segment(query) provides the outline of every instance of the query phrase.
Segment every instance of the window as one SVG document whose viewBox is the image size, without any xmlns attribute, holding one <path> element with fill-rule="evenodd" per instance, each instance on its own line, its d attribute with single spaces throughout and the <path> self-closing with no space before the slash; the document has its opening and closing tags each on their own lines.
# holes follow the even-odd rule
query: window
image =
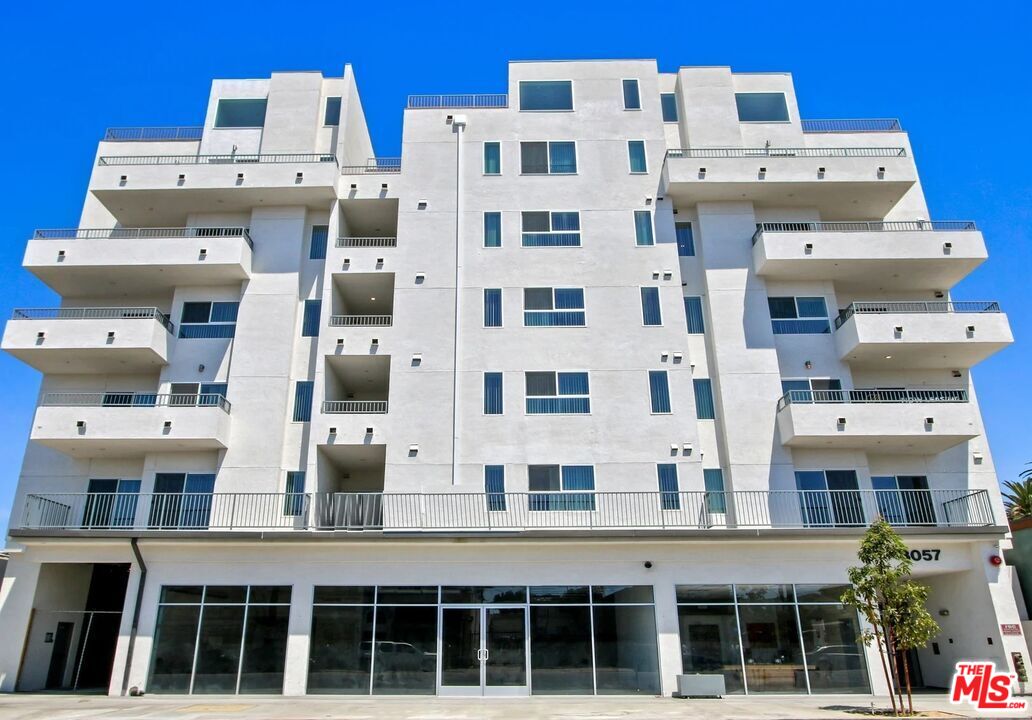
<svg viewBox="0 0 1032 720">
<path fill-rule="evenodd" d="M 496 141 L 483 143 L 484 160 L 483 173 L 486 175 L 501 175 L 501 164 L 500 143 Z"/>
<path fill-rule="evenodd" d="M 503 377 L 501 372 L 484 372 L 484 414 L 491 415 L 501 415 L 503 412 Z"/>
<path fill-rule="evenodd" d="M 260 128 L 264 126 L 267 103 L 267 99 L 219 99 L 217 108 L 215 124 L 215 128 Z"/>
<path fill-rule="evenodd" d="M 321 299 L 308 299 L 304 301 L 304 307 L 302 329 L 301 337 L 318 337 L 319 331 L 321 308 Z"/>
<path fill-rule="evenodd" d="M 179 337 L 185 339 L 208 338 L 230 338 L 234 337 L 239 306 L 239 302 L 202 302 L 193 301 L 184 302 L 179 333 Z"/>
<path fill-rule="evenodd" d="M 579 247 L 581 243 L 579 212 L 526 211 L 521 213 L 522 235 L 522 247 Z"/>
<path fill-rule="evenodd" d="M 662 318 L 659 297 L 659 287 L 642 287 L 640 289 L 643 323 L 646 326 L 658 326 L 662 325 Z"/>
<path fill-rule="evenodd" d="M 678 250 L 678 255 L 682 257 L 688 257 L 695 256 L 695 249 L 692 225 L 690 222 L 677 222 L 675 225 L 675 232 Z"/>
<path fill-rule="evenodd" d="M 169 406 L 218 406 L 223 405 L 228 388 L 228 383 L 223 383 L 171 382 L 170 388 Z M 136 394 L 133 398 L 133 405 L 151 404 L 145 401 L 156 397 L 152 395 Z"/>
<path fill-rule="evenodd" d="M 520 81 L 519 86 L 520 111 L 573 111 L 573 104 L 572 81 Z"/>
<path fill-rule="evenodd" d="M 584 291 L 580 288 L 546 288 L 524 288 L 524 325 L 528 327 L 561 326 L 585 326 Z"/>
<path fill-rule="evenodd" d="M 132 527 L 135 522 L 141 480 L 111 479 L 89 479 L 81 523 L 83 528 Z"/>
<path fill-rule="evenodd" d="M 502 300 L 501 289 L 495 288 L 484 289 L 484 327 L 502 327 Z"/>
<path fill-rule="evenodd" d="M 774 334 L 825 334 L 830 333 L 830 326 L 825 299 L 821 297 L 768 297 L 768 303 Z"/>
<path fill-rule="evenodd" d="M 893 525 L 936 525 L 935 509 L 926 476 L 904 476 L 873 476 L 871 480 L 877 501 L 878 512 L 888 522 Z"/>
<path fill-rule="evenodd" d="M 341 104 L 341 97 L 327 97 L 324 118 L 324 125 L 329 126 L 339 126 L 340 122 Z"/>
<path fill-rule="evenodd" d="M 636 210 L 634 214 L 635 235 L 636 239 L 636 246 L 652 246 L 655 244 L 653 232 L 652 219 L 651 211 L 645 210 Z"/>
<path fill-rule="evenodd" d="M 838 403 L 844 401 L 840 380 L 827 378 L 803 378 L 799 379 L 782 379 L 782 390 L 783 394 L 789 395 L 789 400 L 794 403 L 829 402 Z"/>
<path fill-rule="evenodd" d="M 661 93 L 662 118 L 663 122 L 678 122 L 678 111 L 676 97 L 676 93 Z"/>
<path fill-rule="evenodd" d="M 594 487 L 594 468 L 590 466 L 528 465 L 529 509 L 533 511 L 572 510 L 595 510 Z"/>
<path fill-rule="evenodd" d="M 630 172 L 638 174 L 647 173 L 647 163 L 645 149 L 645 142 L 642 140 L 632 140 L 628 142 L 628 151 Z"/>
<path fill-rule="evenodd" d="M 704 486 L 707 494 L 706 497 L 707 511 L 711 513 L 726 513 L 726 500 L 724 480 L 722 469 L 703 469 L 704 481 Z"/>
<path fill-rule="evenodd" d="M 521 174 L 575 174 L 577 170 L 576 149 L 575 142 L 521 142 Z"/>
<path fill-rule="evenodd" d="M 287 471 L 286 476 L 284 507 L 284 516 L 299 517 L 304 515 L 305 501 L 305 471 Z"/>
<path fill-rule="evenodd" d="M 589 381 L 587 372 L 569 372 L 540 371 L 525 373 L 526 397 L 526 414 L 585 414 L 590 413 Z"/>
<path fill-rule="evenodd" d="M 671 404 L 668 381 L 668 375 L 667 371 L 657 371 L 651 370 L 648 372 L 651 402 L 651 412 L 654 414 L 667 414 L 671 413 Z"/>
<path fill-rule="evenodd" d="M 710 379 L 693 379 L 697 417 L 699 420 L 711 420 L 715 419 L 715 407 L 712 389 L 712 384 Z"/>
<path fill-rule="evenodd" d="M 853 470 L 821 470 L 817 471 L 797 471 L 795 475 L 798 489 L 801 515 L 806 526 L 852 526 L 865 524 L 865 514 L 858 487 L 857 473 Z"/>
<path fill-rule="evenodd" d="M 148 526 L 152 528 L 179 529 L 203 529 L 209 527 L 215 478 L 215 474 L 197 473 L 156 473 L 150 506 Z"/>
<path fill-rule="evenodd" d="M 660 505 L 662 510 L 677 510 L 681 507 L 678 483 L 677 467 L 675 463 L 657 465 L 658 484 L 660 492 Z"/>
<path fill-rule="evenodd" d="M 310 422 L 313 402 L 314 381 L 296 381 L 295 387 L 293 417 L 293 422 Z"/>
<path fill-rule="evenodd" d="M 703 334 L 705 331 L 705 326 L 702 303 L 701 297 L 683 297 L 687 326 L 687 332 L 690 334 Z"/>
<path fill-rule="evenodd" d="M 506 506 L 505 486 L 504 477 L 504 465 L 485 465 L 484 470 L 485 493 L 487 494 L 487 509 L 490 511 L 506 511 Z"/>
<path fill-rule="evenodd" d="M 789 116 L 786 99 L 784 93 L 735 93 L 735 99 L 740 122 L 789 122 Z"/>
<path fill-rule="evenodd" d="M 328 233 L 328 226 L 324 225 L 313 225 L 311 233 L 310 244 L 310 259 L 326 259 Z"/>
<path fill-rule="evenodd" d="M 484 247 L 488 248 L 501 247 L 501 212 L 484 212 Z"/>
<path fill-rule="evenodd" d="M 639 84 L 637 79 L 626 79 L 622 80 L 624 110 L 640 110 L 641 108 L 639 88 Z"/>
</svg>

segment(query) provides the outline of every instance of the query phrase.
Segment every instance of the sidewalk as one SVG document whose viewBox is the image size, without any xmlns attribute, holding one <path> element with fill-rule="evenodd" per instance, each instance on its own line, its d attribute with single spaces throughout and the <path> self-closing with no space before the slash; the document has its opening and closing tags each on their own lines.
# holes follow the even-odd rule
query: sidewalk
<svg viewBox="0 0 1032 720">
<path fill-rule="evenodd" d="M 101 717 L 107 720 L 359 720 L 662 720 L 669 718 L 703 718 L 707 720 L 756 720 L 871 717 L 862 713 L 874 703 L 876 707 L 888 707 L 888 699 L 861 695 L 837 696 L 758 696 L 692 700 L 646 697 L 552 697 L 469 699 L 428 697 L 310 696 L 304 697 L 158 696 L 123 698 L 62 694 L 0 694 L 0 720 L 75 720 Z M 950 705 L 945 695 L 922 695 L 914 699 L 916 709 L 930 713 L 926 717 L 978 717 L 970 709 Z"/>
</svg>

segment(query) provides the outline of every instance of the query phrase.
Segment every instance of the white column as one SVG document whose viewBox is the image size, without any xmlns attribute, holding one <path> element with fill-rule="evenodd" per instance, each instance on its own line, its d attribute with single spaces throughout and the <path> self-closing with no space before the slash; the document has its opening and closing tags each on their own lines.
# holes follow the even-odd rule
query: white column
<svg viewBox="0 0 1032 720">
<path fill-rule="evenodd" d="M 671 696 L 677 689 L 677 676 L 682 674 L 682 662 L 675 589 L 672 583 L 658 583 L 654 585 L 656 625 L 658 640 L 659 662 L 661 693 L 665 696 Z"/>
<path fill-rule="evenodd" d="M 4 579 L 0 589 L 0 626 L 3 630 L 4 641 L 0 643 L 0 692 L 14 692 L 19 670 L 31 619 L 33 603 L 41 564 L 25 561 L 14 555 L 8 562 Z"/>
<path fill-rule="evenodd" d="M 307 673 L 310 643 L 310 635 L 312 616 L 313 586 L 309 584 L 300 584 L 293 587 L 289 620 L 284 676 L 284 695 L 297 696 L 306 694 Z"/>
</svg>

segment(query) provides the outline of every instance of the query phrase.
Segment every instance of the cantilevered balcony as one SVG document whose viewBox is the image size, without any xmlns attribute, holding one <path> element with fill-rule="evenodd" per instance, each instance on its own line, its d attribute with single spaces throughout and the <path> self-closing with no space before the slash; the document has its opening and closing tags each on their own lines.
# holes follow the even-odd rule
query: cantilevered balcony
<svg viewBox="0 0 1032 720">
<path fill-rule="evenodd" d="M 753 237 L 753 259 L 756 273 L 765 279 L 793 281 L 831 280 L 841 287 L 875 287 L 881 289 L 950 289 L 988 258 L 983 238 L 974 223 L 965 221 L 914 221 L 794 222 L 766 222 L 759 225 Z"/>
<path fill-rule="evenodd" d="M 33 423 L 30 439 L 76 458 L 106 457 L 121 457 L 156 452 L 211 450 L 225 449 L 229 443 L 230 403 L 220 394 L 168 394 L 123 392 L 77 393 L 60 392 L 44 394 Z"/>
<path fill-rule="evenodd" d="M 73 228 L 36 230 L 26 249 L 23 265 L 61 295 L 78 297 L 151 294 L 158 292 L 169 294 L 177 287 L 192 285 L 209 285 L 238 282 L 250 278 L 253 244 L 246 227 L 215 227 L 131 228 L 117 227 L 102 229 Z"/>
<path fill-rule="evenodd" d="M 704 148 L 671 149 L 667 151 L 663 169 L 663 193 L 680 206 L 709 201 L 747 200 L 757 206 L 798 207 L 816 208 L 825 219 L 844 219 L 855 217 L 884 217 L 917 181 L 916 168 L 906 149 L 899 144 L 881 146 L 814 147 Z"/>
<path fill-rule="evenodd" d="M 156 535 L 187 531 L 308 531 L 315 535 L 328 531 L 392 534 L 451 535 L 495 533 L 506 536 L 571 534 L 584 537 L 641 533 L 731 536 L 737 531 L 752 535 L 766 531 L 857 533 L 881 516 L 905 533 L 998 531 L 987 491 L 967 489 L 893 490 L 863 490 L 836 491 L 642 492 L 575 492 L 578 501 L 554 502 L 553 497 L 570 493 L 414 493 L 344 492 L 321 493 L 105 494 L 59 493 L 27 495 L 23 508 L 12 524 L 13 534 L 139 534 Z"/>
<path fill-rule="evenodd" d="M 778 402 L 777 424 L 782 444 L 792 448 L 824 448 L 864 450 L 870 452 L 889 452 L 905 454 L 935 454 L 977 437 L 980 433 L 977 414 L 970 403 L 966 389 L 882 389 L 789 391 Z"/>
<path fill-rule="evenodd" d="M 996 302 L 982 301 L 918 301 L 892 302 L 874 301 L 853 303 L 843 310 L 835 321 L 835 342 L 840 358 L 855 367 L 870 367 L 886 369 L 969 368 L 1014 342 L 1007 317 Z"/>
<path fill-rule="evenodd" d="M 67 307 L 16 309 L 4 332 L 2 349 L 43 373 L 116 373 L 151 372 L 167 363 L 175 328 L 167 315 L 154 307 Z"/>
</svg>

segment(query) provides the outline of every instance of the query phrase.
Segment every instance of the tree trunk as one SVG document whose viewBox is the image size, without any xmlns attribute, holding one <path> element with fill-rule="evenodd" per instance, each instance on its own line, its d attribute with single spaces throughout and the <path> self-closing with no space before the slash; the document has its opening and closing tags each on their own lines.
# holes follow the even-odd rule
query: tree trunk
<svg viewBox="0 0 1032 720">
<path fill-rule="evenodd" d="M 914 714 L 911 683 L 909 671 L 909 661 L 905 651 L 902 656 L 903 660 L 904 678 L 905 678 L 908 706 L 908 711 L 910 715 Z"/>
<path fill-rule="evenodd" d="M 877 644 L 878 652 L 887 686 L 889 690 L 889 696 L 892 703 L 893 714 L 897 716 L 897 712 L 893 687 L 890 677 L 889 667 L 886 661 L 886 651 L 883 646 L 881 630 L 878 623 L 872 623 Z M 868 611 L 869 617 L 874 618 L 873 608 L 869 606 Z"/>
<path fill-rule="evenodd" d="M 883 630 L 886 640 L 887 654 L 889 658 L 889 662 L 892 673 L 894 698 L 898 697 L 898 708 L 897 715 L 903 711 L 903 702 L 901 682 L 896 654 L 894 638 L 891 627 L 883 619 L 884 625 Z M 895 698 L 894 700 L 894 708 L 896 707 Z"/>
</svg>

